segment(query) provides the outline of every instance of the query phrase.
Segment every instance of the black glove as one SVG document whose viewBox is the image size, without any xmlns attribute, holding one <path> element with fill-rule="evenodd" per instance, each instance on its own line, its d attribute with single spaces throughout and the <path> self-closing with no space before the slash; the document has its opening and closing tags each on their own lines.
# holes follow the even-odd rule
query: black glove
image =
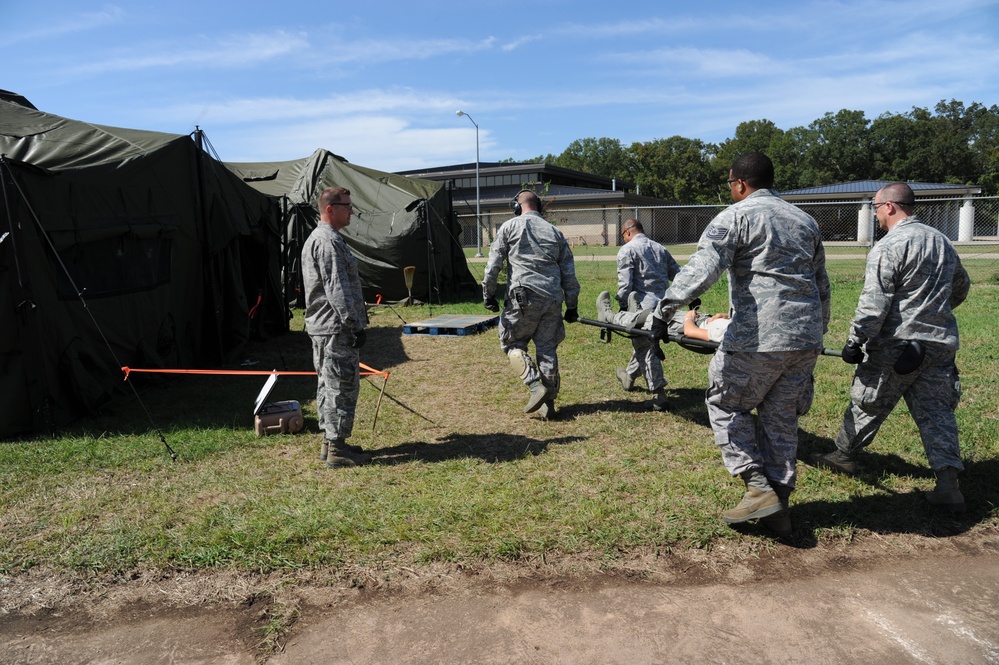
<svg viewBox="0 0 999 665">
<path fill-rule="evenodd" d="M 702 303 L 699 297 L 694 299 L 688 305 L 688 310 L 698 310 Z"/>
<path fill-rule="evenodd" d="M 366 331 L 362 329 L 356 333 L 355 332 L 353 343 L 351 344 L 352 348 L 359 349 L 363 347 L 366 341 Z"/>
<path fill-rule="evenodd" d="M 668 323 L 660 317 L 653 315 L 650 330 L 657 340 L 661 340 L 666 343 L 668 343 Z"/>
<path fill-rule="evenodd" d="M 864 353 L 859 343 L 853 340 L 849 340 L 844 346 L 842 350 L 842 357 L 843 361 L 849 364 L 860 364 L 864 359 Z"/>
<path fill-rule="evenodd" d="M 495 296 L 490 296 L 485 299 L 483 304 L 484 308 L 490 311 L 495 312 L 499 312 L 499 305 L 497 300 Z"/>
<path fill-rule="evenodd" d="M 567 308 L 564 315 L 564 319 L 566 322 L 573 323 L 578 321 L 578 308 Z"/>
</svg>

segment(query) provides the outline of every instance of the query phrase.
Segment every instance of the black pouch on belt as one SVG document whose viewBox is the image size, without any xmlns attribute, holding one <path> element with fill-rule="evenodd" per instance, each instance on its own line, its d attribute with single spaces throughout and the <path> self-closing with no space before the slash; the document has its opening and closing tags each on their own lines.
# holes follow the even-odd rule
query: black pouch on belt
<svg viewBox="0 0 999 665">
<path fill-rule="evenodd" d="M 528 295 L 526 289 L 520 288 L 516 288 L 513 292 L 514 298 L 521 310 L 526 309 L 529 304 L 529 300 Z"/>
<path fill-rule="evenodd" d="M 923 361 L 925 356 L 925 347 L 919 340 L 910 340 L 906 344 L 896 361 L 893 368 L 896 373 L 904 375 L 912 372 L 919 368 Z"/>
</svg>

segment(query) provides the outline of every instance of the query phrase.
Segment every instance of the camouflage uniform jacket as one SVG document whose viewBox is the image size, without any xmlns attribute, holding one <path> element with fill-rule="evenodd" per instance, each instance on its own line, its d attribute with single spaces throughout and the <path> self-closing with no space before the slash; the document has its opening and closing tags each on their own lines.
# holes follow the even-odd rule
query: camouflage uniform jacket
<svg viewBox="0 0 999 665">
<path fill-rule="evenodd" d="M 616 299 L 625 307 L 629 293 L 635 292 L 642 308 L 647 309 L 653 308 L 664 295 L 672 279 L 680 270 L 680 266 L 662 244 L 652 241 L 643 233 L 637 234 L 619 250 L 617 257 L 618 285 Z"/>
<path fill-rule="evenodd" d="M 897 222 L 873 248 L 867 259 L 865 281 L 851 326 L 850 339 L 862 343 L 872 340 L 917 340 L 939 344 L 956 351 L 959 345 L 958 327 L 952 310 L 966 299 L 970 286 L 970 279 L 950 241 L 939 231 L 922 223 L 918 216 L 910 216 Z"/>
<path fill-rule="evenodd" d="M 761 189 L 720 212 L 702 234 L 696 251 L 676 277 L 660 304 L 659 317 L 667 321 L 675 310 L 703 293 L 727 270 L 732 320 L 721 346 L 726 351 L 770 352 L 821 349 L 830 314 L 830 286 L 825 267 L 825 254 L 818 225 L 811 216 L 779 198 L 773 190 Z"/>
<path fill-rule="evenodd" d="M 484 299 L 495 295 L 498 276 L 503 263 L 507 261 L 507 279 L 508 293 L 515 288 L 522 287 L 553 299 L 560 303 L 564 301 L 567 308 L 577 308 L 580 286 L 576 277 L 573 254 L 562 232 L 534 211 L 529 211 L 508 220 L 499 229 L 491 246 L 482 284 Z"/>
<path fill-rule="evenodd" d="M 305 326 L 309 335 L 337 335 L 343 332 L 356 333 L 364 329 L 368 322 L 356 260 L 345 243 L 343 236 L 328 223 L 320 221 L 305 242 L 302 252 L 302 270 L 305 294 Z"/>
</svg>

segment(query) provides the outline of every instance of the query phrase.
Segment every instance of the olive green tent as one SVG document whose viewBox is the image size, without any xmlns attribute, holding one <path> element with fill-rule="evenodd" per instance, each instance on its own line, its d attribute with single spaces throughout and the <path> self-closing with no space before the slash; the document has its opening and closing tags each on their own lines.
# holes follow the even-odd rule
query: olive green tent
<svg viewBox="0 0 999 665">
<path fill-rule="evenodd" d="M 178 135 L 94 125 L 40 112 L 9 93 L 0 96 L 0 177 L 3 201 L 0 210 L 0 335 L 0 439 L 55 428 L 83 414 L 102 408 L 123 385 L 121 367 L 185 368 L 218 364 L 232 359 L 252 333 L 271 334 L 287 329 L 286 308 L 279 293 L 280 214 L 272 199 L 247 186 L 199 146 L 200 135 Z"/>
<path fill-rule="evenodd" d="M 299 262 L 302 243 L 318 222 L 318 197 L 326 187 L 341 186 L 348 189 L 357 214 L 343 232 L 346 241 L 357 258 L 366 301 L 373 302 L 380 296 L 385 301 L 401 301 L 409 296 L 404 275 L 406 266 L 415 266 L 412 293 L 413 298 L 433 303 L 457 297 L 462 290 L 475 288 L 458 236 L 460 232 L 443 183 L 401 176 L 351 164 L 343 158 L 320 148 L 309 157 L 290 161 L 259 163 L 227 163 L 228 167 L 251 186 L 279 201 L 284 213 L 285 288 L 288 302 L 301 307 Z"/>
</svg>

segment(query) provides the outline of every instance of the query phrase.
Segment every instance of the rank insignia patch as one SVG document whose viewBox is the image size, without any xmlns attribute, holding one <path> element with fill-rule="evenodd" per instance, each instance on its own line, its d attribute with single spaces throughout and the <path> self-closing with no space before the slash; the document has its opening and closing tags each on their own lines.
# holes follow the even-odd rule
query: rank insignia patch
<svg viewBox="0 0 999 665">
<path fill-rule="evenodd" d="M 707 229 L 705 233 L 706 237 L 712 240 L 721 240 L 725 238 L 728 232 L 727 228 L 712 224 Z"/>
</svg>

